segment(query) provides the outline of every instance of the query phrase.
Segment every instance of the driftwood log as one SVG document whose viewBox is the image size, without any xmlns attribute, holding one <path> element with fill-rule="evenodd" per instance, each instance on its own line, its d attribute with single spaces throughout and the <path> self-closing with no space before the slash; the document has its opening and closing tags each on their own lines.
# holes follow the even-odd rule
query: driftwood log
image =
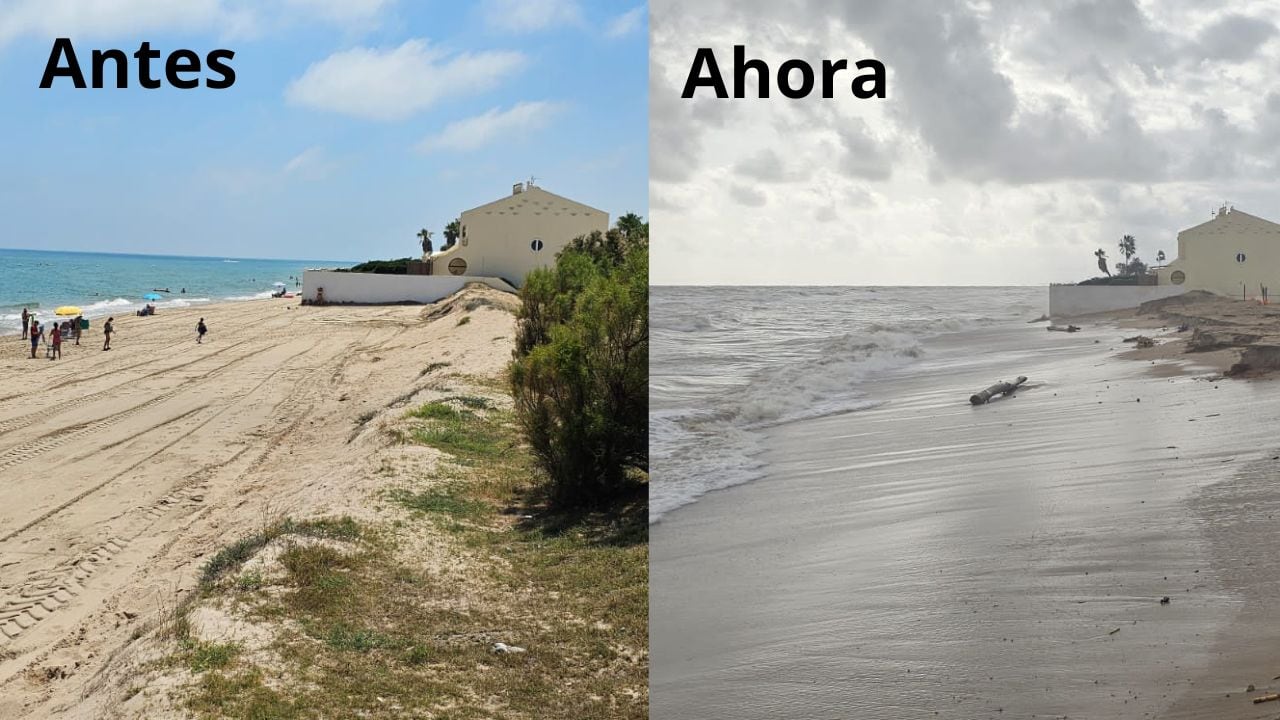
<svg viewBox="0 0 1280 720">
<path fill-rule="evenodd" d="M 1004 382 L 998 383 L 978 393 L 971 396 L 970 400 L 971 404 L 976 405 L 986 404 L 992 398 L 998 395 L 1003 395 L 1012 394 L 1021 385 L 1027 381 L 1027 377 L 1019 375 L 1013 383 Z"/>
<path fill-rule="evenodd" d="M 1067 332 L 1076 332 L 1080 330 L 1079 326 L 1071 325 L 1063 326 L 1051 325 L 1046 328 L 1048 331 Z"/>
</svg>

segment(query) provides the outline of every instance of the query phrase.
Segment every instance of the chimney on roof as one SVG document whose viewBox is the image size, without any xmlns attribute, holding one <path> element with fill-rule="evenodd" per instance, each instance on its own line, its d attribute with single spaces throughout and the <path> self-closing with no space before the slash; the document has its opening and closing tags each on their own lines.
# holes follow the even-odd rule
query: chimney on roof
<svg viewBox="0 0 1280 720">
<path fill-rule="evenodd" d="M 521 194 L 524 190 L 524 186 L 522 182 L 518 182 L 513 185 L 512 194 L 515 195 Z"/>
</svg>

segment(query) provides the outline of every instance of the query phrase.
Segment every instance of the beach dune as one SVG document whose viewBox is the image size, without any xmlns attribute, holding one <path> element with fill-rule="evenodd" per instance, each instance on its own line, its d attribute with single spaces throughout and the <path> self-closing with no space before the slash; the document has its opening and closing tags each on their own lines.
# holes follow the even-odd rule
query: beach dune
<svg viewBox="0 0 1280 720">
<path fill-rule="evenodd" d="M 299 307 L 296 300 L 259 300 L 166 311 L 152 317 L 118 316 L 111 352 L 101 351 L 101 322 L 95 322 L 78 347 L 67 342 L 62 360 L 28 359 L 28 344 L 14 336 L 3 338 L 0 354 L 0 640 L 0 717 L 43 716 L 60 709 L 76 717 L 96 717 L 101 706 L 83 698 L 104 684 L 99 675 L 139 627 L 158 620 L 192 589 L 207 556 L 273 517 L 368 512 L 360 505 L 377 486 L 362 423 L 422 388 L 430 365 L 482 377 L 497 374 L 509 359 L 513 320 L 514 297 L 486 289 L 472 289 L 434 306 Z M 210 330 L 202 345 L 196 343 L 195 324 L 203 316 Z"/>
</svg>

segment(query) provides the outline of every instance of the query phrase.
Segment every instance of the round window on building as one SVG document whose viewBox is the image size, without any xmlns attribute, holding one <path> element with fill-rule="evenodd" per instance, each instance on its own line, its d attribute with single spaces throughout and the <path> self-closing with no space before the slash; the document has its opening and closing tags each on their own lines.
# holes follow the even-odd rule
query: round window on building
<svg viewBox="0 0 1280 720">
<path fill-rule="evenodd" d="M 544 245 L 543 241 L 539 238 L 534 238 L 530 244 L 531 249 L 535 252 L 539 252 L 543 249 Z"/>
<path fill-rule="evenodd" d="M 467 262 L 461 258 L 455 258 L 448 263 L 448 270 L 453 275 L 461 275 L 465 273 L 467 268 Z"/>
<path fill-rule="evenodd" d="M 1186 278 L 1185 274 L 1182 270 L 1172 271 L 1170 278 L 1171 282 L 1176 285 L 1180 285 L 1184 283 Z"/>
</svg>

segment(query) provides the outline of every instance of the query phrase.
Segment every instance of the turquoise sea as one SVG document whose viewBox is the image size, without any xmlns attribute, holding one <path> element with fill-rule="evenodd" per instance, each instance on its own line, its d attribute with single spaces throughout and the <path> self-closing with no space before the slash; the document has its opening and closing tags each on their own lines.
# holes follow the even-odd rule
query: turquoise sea
<svg viewBox="0 0 1280 720">
<path fill-rule="evenodd" d="M 316 260 L 273 260 L 238 258 L 173 256 L 0 249 L 0 335 L 20 332 L 20 314 L 24 307 L 42 319 L 52 318 L 55 307 L 75 304 L 90 318 L 131 314 L 148 302 L 142 296 L 157 289 L 168 289 L 155 304 L 160 311 L 167 307 L 186 307 L 206 303 L 256 299 L 270 296 L 274 282 L 284 282 L 289 291 L 298 291 L 303 270 L 307 268 L 351 266 L 352 262 Z"/>
</svg>

